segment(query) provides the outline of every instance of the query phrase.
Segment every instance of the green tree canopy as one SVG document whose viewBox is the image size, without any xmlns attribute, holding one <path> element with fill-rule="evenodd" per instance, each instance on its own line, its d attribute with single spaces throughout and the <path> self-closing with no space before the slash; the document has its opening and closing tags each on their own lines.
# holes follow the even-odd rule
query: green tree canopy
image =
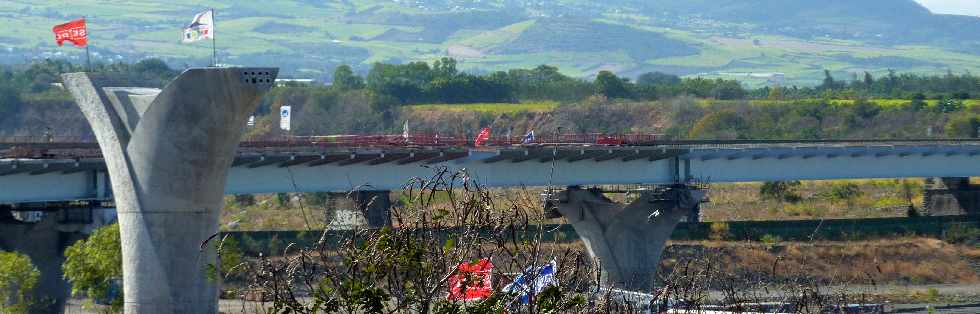
<svg viewBox="0 0 980 314">
<path fill-rule="evenodd" d="M 341 65 L 336 68 L 334 72 L 332 86 L 336 89 L 342 91 L 360 89 L 364 88 L 364 80 L 359 76 L 355 75 L 350 66 L 346 65 Z"/>
<path fill-rule="evenodd" d="M 600 71 L 597 75 L 594 83 L 595 85 L 595 90 L 596 94 L 605 96 L 609 98 L 624 98 L 629 97 L 629 93 L 626 87 L 626 82 L 609 71 Z"/>
<path fill-rule="evenodd" d="M 974 138 L 978 137 L 978 128 L 980 128 L 980 118 L 976 115 L 959 115 L 953 118 L 945 125 L 945 130 L 947 137 L 960 138 Z"/>
<path fill-rule="evenodd" d="M 65 278 L 71 283 L 73 295 L 79 296 L 83 295 L 95 299 L 102 299 L 107 298 L 113 281 L 122 278 L 122 260 L 119 224 L 113 224 L 96 229 L 88 239 L 77 242 L 66 249 L 63 267 Z M 119 309 L 123 303 L 121 299 L 113 300 L 112 307 Z"/>
<path fill-rule="evenodd" d="M 681 78 L 675 75 L 659 72 L 648 72 L 640 75 L 636 80 L 636 84 L 642 86 L 668 86 L 677 85 L 681 83 Z"/>
<path fill-rule="evenodd" d="M 25 314 L 29 312 L 33 303 L 33 296 L 31 295 L 40 278 L 40 272 L 32 262 L 28 256 L 14 252 L 6 252 L 0 251 L 0 313 Z"/>
</svg>

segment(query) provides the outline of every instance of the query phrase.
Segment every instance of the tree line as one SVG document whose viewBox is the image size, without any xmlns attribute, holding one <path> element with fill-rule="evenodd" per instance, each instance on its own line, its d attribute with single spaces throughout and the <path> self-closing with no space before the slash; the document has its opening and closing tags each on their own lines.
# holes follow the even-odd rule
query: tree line
<svg viewBox="0 0 980 314">
<path fill-rule="evenodd" d="M 809 87 L 764 87 L 750 90 L 736 80 L 699 78 L 683 78 L 662 72 L 650 72 L 639 75 L 635 80 L 617 75 L 609 71 L 599 71 L 592 80 L 569 77 L 553 66 L 543 65 L 530 69 L 514 69 L 478 75 L 457 71 L 457 61 L 451 58 L 442 58 L 431 63 L 415 62 L 404 64 L 375 63 L 364 78 L 353 73 L 348 65 L 337 67 L 332 84 L 341 90 L 366 89 L 378 94 L 392 97 L 398 104 L 508 102 L 547 100 L 566 102 L 581 101 L 594 95 L 617 99 L 654 100 L 684 96 L 725 100 L 758 99 L 804 99 L 821 98 L 844 99 L 879 98 L 906 99 L 969 99 L 974 96 L 980 96 L 980 78 L 968 73 L 959 76 L 950 72 L 944 75 L 930 76 L 889 71 L 888 75 L 878 78 L 867 72 L 860 79 L 856 76 L 850 80 L 835 79 L 827 70 L 822 85 Z"/>
<path fill-rule="evenodd" d="M 634 80 L 603 71 L 591 80 L 570 77 L 559 72 L 556 67 L 543 65 L 530 69 L 514 69 L 483 74 L 471 74 L 459 71 L 455 59 L 444 58 L 431 63 L 375 64 L 365 76 L 360 76 L 348 66 L 336 67 L 331 84 L 283 83 L 271 90 L 258 109 L 256 127 L 250 129 L 250 135 L 280 135 L 276 113 L 280 105 L 292 105 L 295 111 L 292 134 L 303 135 L 384 133 L 400 132 L 404 121 L 411 121 L 412 131 L 459 135 L 488 126 L 518 134 L 534 129 L 550 134 L 560 128 L 566 132 L 589 133 L 663 133 L 676 138 L 770 138 L 793 139 L 837 138 L 976 137 L 980 121 L 975 108 L 969 108 L 963 100 L 980 95 L 980 79 L 970 74 L 927 76 L 891 73 L 878 79 L 867 73 L 862 80 L 841 81 L 828 73 L 823 85 L 808 87 L 766 87 L 749 90 L 735 80 L 688 78 L 656 72 L 642 74 Z M 74 134 L 89 130 L 67 92 L 56 87 L 61 73 L 83 70 L 67 61 L 46 60 L 30 64 L 0 68 L 0 135 L 42 133 L 45 122 L 57 132 Z M 555 100 L 562 105 L 550 112 L 523 112 L 499 114 L 474 112 L 419 112 L 407 104 L 430 103 L 515 102 Z M 113 73 L 133 86 L 161 87 L 180 72 L 160 60 L 149 59 L 134 63 L 96 64 L 94 71 Z M 899 104 L 885 104 L 876 97 L 900 97 Z M 846 106 L 839 99 L 850 99 Z M 779 100 L 769 102 L 756 99 Z"/>
<path fill-rule="evenodd" d="M 566 102 L 583 100 L 591 96 L 598 95 L 610 98 L 622 98 L 640 100 L 654 100 L 659 98 L 683 95 L 720 99 L 743 99 L 749 94 L 738 81 L 718 79 L 685 78 L 663 73 L 649 73 L 642 75 L 634 82 L 630 78 L 620 77 L 609 71 L 599 71 L 594 80 L 575 78 L 560 73 L 558 67 L 543 65 L 530 69 L 513 69 L 506 71 L 497 71 L 482 75 L 468 74 L 457 69 L 457 61 L 451 58 L 443 58 L 433 62 L 431 66 L 423 61 L 404 64 L 375 63 L 364 78 L 353 73 L 349 66 L 343 65 L 335 70 L 332 85 L 339 90 L 367 89 L 376 94 L 390 97 L 400 105 L 426 103 L 492 103 L 546 100 Z"/>
</svg>

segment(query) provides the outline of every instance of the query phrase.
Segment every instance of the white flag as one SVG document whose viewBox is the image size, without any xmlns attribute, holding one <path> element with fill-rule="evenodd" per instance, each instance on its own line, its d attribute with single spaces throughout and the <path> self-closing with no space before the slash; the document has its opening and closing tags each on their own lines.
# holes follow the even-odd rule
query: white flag
<svg viewBox="0 0 980 314">
<path fill-rule="evenodd" d="M 410 138 L 409 125 L 409 123 L 407 119 L 404 123 L 403 128 L 403 132 L 402 137 L 407 140 Z"/>
<path fill-rule="evenodd" d="M 291 106 L 281 106 L 280 111 L 280 128 L 287 131 L 291 130 Z"/>
<path fill-rule="evenodd" d="M 190 43 L 206 39 L 214 39 L 213 9 L 208 10 L 197 14 L 189 25 L 185 27 L 182 38 L 182 43 Z"/>
</svg>

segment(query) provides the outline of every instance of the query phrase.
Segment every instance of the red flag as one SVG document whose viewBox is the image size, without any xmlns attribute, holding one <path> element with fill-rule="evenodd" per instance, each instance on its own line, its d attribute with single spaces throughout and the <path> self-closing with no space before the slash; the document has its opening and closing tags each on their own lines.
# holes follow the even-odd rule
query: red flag
<svg viewBox="0 0 980 314">
<path fill-rule="evenodd" d="M 480 132 L 476 137 L 474 143 L 475 146 L 478 147 L 482 146 L 484 142 L 488 140 L 490 136 L 491 132 L 491 128 L 483 128 Z"/>
<path fill-rule="evenodd" d="M 485 258 L 471 264 L 465 262 L 458 265 L 457 273 L 449 278 L 449 292 L 447 299 L 451 301 L 470 301 L 483 299 L 488 297 L 493 293 L 491 276 L 494 266 L 489 260 Z"/>
<path fill-rule="evenodd" d="M 59 46 L 63 46 L 64 41 L 68 41 L 72 43 L 76 46 L 83 47 L 87 45 L 87 30 L 85 20 L 84 18 L 80 19 L 74 20 L 67 23 L 54 26 L 53 31 L 56 38 L 56 42 Z"/>
</svg>

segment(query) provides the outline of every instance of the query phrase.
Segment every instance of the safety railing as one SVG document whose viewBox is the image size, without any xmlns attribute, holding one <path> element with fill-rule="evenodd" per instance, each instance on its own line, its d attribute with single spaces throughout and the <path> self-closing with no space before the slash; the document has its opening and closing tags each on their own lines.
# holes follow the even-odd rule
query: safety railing
<svg viewBox="0 0 980 314">
<path fill-rule="evenodd" d="M 311 146 L 326 147 L 376 147 L 399 146 L 450 147 L 473 147 L 478 146 L 472 137 L 435 134 L 410 134 L 408 135 L 341 135 L 317 136 L 263 137 L 245 138 L 240 146 L 245 147 L 307 147 Z M 658 134 L 556 134 L 552 135 L 536 136 L 532 138 L 524 136 L 492 136 L 488 139 L 481 142 L 479 146 L 502 146 L 525 145 L 531 146 L 550 145 L 650 145 L 667 140 L 665 136 Z"/>
<path fill-rule="evenodd" d="M 690 149 L 704 148 L 709 149 L 744 148 L 802 147 L 847 146 L 896 146 L 919 145 L 961 145 L 980 146 L 980 139 L 844 139 L 822 140 L 675 140 L 661 134 L 538 134 L 534 136 L 505 136 L 493 135 L 478 146 L 495 148 L 508 147 L 579 146 L 621 146 L 632 147 L 651 146 Z M 394 148 L 428 148 L 433 149 L 472 148 L 477 147 L 472 135 L 450 135 L 430 133 L 409 134 L 299 136 L 246 137 L 239 145 L 241 151 L 256 152 L 306 151 L 313 150 L 367 148 L 389 149 Z M 43 136 L 0 137 L 0 156 L 5 158 L 84 157 L 97 156 L 99 147 L 94 138 L 86 137 Z"/>
</svg>

